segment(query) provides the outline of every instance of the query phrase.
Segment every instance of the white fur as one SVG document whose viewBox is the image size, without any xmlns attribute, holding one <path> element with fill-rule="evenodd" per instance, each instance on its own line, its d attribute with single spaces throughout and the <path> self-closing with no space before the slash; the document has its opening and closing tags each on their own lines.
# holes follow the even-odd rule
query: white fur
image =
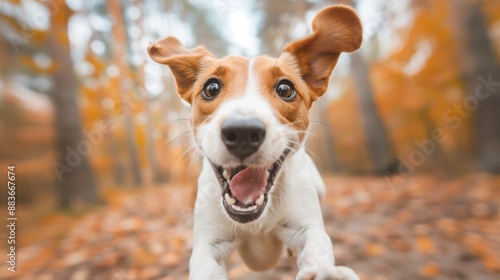
<svg viewBox="0 0 500 280">
<path fill-rule="evenodd" d="M 298 146 L 288 155 L 268 196 L 268 202 L 262 215 L 255 221 L 244 224 L 233 221 L 227 214 L 222 204 L 221 187 L 211 166 L 210 161 L 218 165 L 235 166 L 242 164 L 227 151 L 220 137 L 220 124 L 226 117 L 248 116 L 257 117 L 266 123 L 266 137 L 260 149 L 245 161 L 245 165 L 258 164 L 270 165 L 278 159 L 288 145 L 288 139 L 294 139 L 293 129 L 281 124 L 274 114 L 270 104 L 261 96 L 257 87 L 259 80 L 253 72 L 253 63 L 250 63 L 248 83 L 239 97 L 225 101 L 209 122 L 200 126 L 197 131 L 196 144 L 205 157 L 198 183 L 198 190 L 194 215 L 194 245 L 190 263 L 190 279 L 228 279 L 226 271 L 226 260 L 230 253 L 244 243 L 258 242 L 266 237 L 270 240 L 280 240 L 289 248 L 297 252 L 299 272 L 296 279 L 360 279 L 348 268 L 335 266 L 331 240 L 325 231 L 318 196 L 324 194 L 324 183 L 317 169 L 303 147 Z"/>
</svg>

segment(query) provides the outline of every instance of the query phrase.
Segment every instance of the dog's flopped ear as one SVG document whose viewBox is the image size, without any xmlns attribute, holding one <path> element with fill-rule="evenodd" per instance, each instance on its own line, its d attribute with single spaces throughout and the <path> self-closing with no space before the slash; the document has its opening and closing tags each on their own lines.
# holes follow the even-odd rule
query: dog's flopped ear
<svg viewBox="0 0 500 280">
<path fill-rule="evenodd" d="M 302 77 L 312 90 L 314 95 L 313 100 L 324 94 L 327 88 L 330 76 L 341 52 L 352 52 L 356 50 L 361 46 L 362 40 L 362 27 L 359 19 L 356 13 L 352 8 L 346 6 L 338 5 L 321 10 L 314 19 L 312 25 L 313 34 L 302 39 L 291 43 L 285 47 L 283 51 L 282 59 L 287 59 L 286 56 L 290 53 L 294 58 L 296 63 L 298 63 Z"/>
<path fill-rule="evenodd" d="M 165 64 L 169 66 L 175 78 L 178 92 L 183 99 L 191 104 L 192 94 L 190 90 L 196 80 L 198 74 L 202 65 L 203 58 L 208 57 L 214 57 L 212 53 L 200 46 L 192 49 L 188 49 L 181 44 L 179 40 L 174 37 L 168 37 L 148 46 L 148 52 L 151 58 L 158 63 Z"/>
</svg>

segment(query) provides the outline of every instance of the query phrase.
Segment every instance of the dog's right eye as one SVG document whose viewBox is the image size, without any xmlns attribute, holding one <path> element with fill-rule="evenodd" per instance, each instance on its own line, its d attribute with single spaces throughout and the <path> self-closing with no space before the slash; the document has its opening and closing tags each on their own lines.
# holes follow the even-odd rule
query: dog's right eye
<svg viewBox="0 0 500 280">
<path fill-rule="evenodd" d="M 295 98 L 297 94 L 295 90 L 291 81 L 287 80 L 281 80 L 277 85 L 275 89 L 276 92 L 279 97 L 288 102 L 293 101 Z"/>
<path fill-rule="evenodd" d="M 202 97 L 206 100 L 212 100 L 216 98 L 219 94 L 221 90 L 221 84 L 219 80 L 214 78 L 207 80 L 203 88 L 202 95 Z"/>
</svg>

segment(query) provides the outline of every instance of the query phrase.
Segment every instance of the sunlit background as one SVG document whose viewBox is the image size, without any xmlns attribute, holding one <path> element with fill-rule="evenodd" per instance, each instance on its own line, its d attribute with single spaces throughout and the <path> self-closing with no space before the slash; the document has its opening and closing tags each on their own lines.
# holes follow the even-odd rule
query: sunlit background
<svg viewBox="0 0 500 280">
<path fill-rule="evenodd" d="M 262 54 L 278 56 L 287 43 L 311 33 L 310 23 L 319 9 L 338 2 L 356 7 L 364 27 L 364 44 L 358 52 L 342 55 L 335 69 L 327 92 L 313 107 L 307 149 L 325 178 L 329 195 L 323 203 L 324 219 L 333 241 L 338 262 L 352 267 L 365 279 L 500 279 L 500 2 L 495 0 L 374 0 L 344 1 L 144 0 L 90 0 L 4 0 L 0 2 L 0 161 L 1 201 L 7 201 L 7 165 L 16 165 L 17 240 L 18 267 L 15 273 L 8 271 L 3 250 L 0 279 L 186 279 L 191 243 L 192 209 L 199 165 L 193 149 L 189 125 L 189 107 L 178 98 L 170 69 L 151 60 L 146 53 L 147 45 L 167 36 L 176 36 L 185 46 L 203 45 L 218 57 L 229 55 L 255 56 Z M 231 279 L 294 279 L 294 257 L 286 256 L 277 269 L 261 274 L 250 272 L 237 256 L 230 258 L 229 273 Z M 7 249 L 7 233 L 2 230 L 1 249 Z M 7 204 L 0 207 L 0 217 L 7 218 Z"/>
</svg>

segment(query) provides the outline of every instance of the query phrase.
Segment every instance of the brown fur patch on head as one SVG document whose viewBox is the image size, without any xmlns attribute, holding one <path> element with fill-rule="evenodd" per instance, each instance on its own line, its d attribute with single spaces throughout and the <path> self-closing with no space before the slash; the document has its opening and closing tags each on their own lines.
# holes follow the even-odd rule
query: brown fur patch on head
<svg viewBox="0 0 500 280">
<path fill-rule="evenodd" d="M 247 82 L 248 74 L 248 67 L 249 59 L 243 57 L 229 56 L 219 60 L 215 59 L 208 59 L 203 62 L 202 71 L 198 74 L 198 78 L 192 88 L 192 113 L 191 122 L 194 129 L 202 123 L 210 119 L 215 111 L 225 100 L 244 93 Z M 222 88 L 220 94 L 215 99 L 208 101 L 203 99 L 201 93 L 206 82 L 212 78 L 216 78 L 221 82 Z"/>
<path fill-rule="evenodd" d="M 289 126 L 299 131 L 305 131 L 309 125 L 308 115 L 308 111 L 311 106 L 312 102 L 309 90 L 306 84 L 303 80 L 293 57 L 289 57 L 277 59 L 265 56 L 261 56 L 254 59 L 252 72 L 258 79 L 260 92 L 271 105 L 274 110 L 276 115 L 281 123 Z M 290 81 L 293 85 L 294 89 L 297 93 L 296 99 L 290 101 L 285 101 L 276 94 L 276 88 L 279 82 L 286 79 Z M 304 135 L 301 134 L 301 141 Z"/>
</svg>

